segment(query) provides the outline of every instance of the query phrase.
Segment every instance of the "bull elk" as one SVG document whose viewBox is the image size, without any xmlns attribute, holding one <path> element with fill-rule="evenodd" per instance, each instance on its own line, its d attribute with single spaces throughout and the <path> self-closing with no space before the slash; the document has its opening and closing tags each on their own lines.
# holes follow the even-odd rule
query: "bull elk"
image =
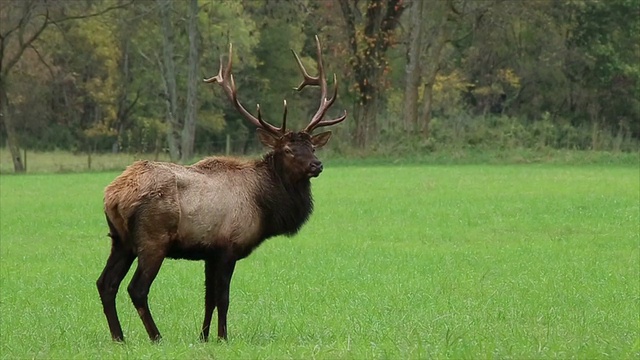
<svg viewBox="0 0 640 360">
<path fill-rule="evenodd" d="M 331 137 L 330 131 L 312 135 L 314 129 L 339 123 L 346 118 L 346 110 L 341 117 L 325 120 L 325 114 L 337 97 L 337 81 L 335 73 L 333 95 L 327 99 L 327 82 L 324 71 L 320 41 L 316 35 L 318 76 L 309 75 L 296 53 L 292 50 L 303 78 L 296 90 L 300 91 L 307 86 L 320 86 L 320 106 L 309 123 L 301 132 L 289 131 L 286 127 L 286 100 L 282 126 L 275 127 L 263 119 L 258 105 L 255 117 L 239 102 L 232 72 L 232 46 L 229 47 L 228 63 L 225 68 L 222 58 L 218 74 L 203 81 L 219 84 L 237 111 L 256 128 L 260 141 L 271 150 L 260 159 L 247 160 L 225 157 L 208 157 L 190 166 L 148 161 L 136 161 L 104 189 L 104 209 L 112 243 L 110 256 L 96 283 L 113 341 L 123 341 L 123 333 L 117 314 L 115 301 L 119 286 L 137 256 L 137 268 L 128 287 L 128 292 L 151 340 L 156 342 L 161 336 L 149 310 L 148 292 L 165 258 L 205 260 L 205 313 L 200 338 L 204 341 L 208 340 L 213 310 L 218 309 L 217 338 L 227 340 L 227 315 L 229 303 L 229 287 L 236 262 L 246 257 L 265 240 L 276 235 L 295 235 L 312 214 L 313 206 L 310 179 L 319 175 L 324 167 L 314 153 L 315 149 L 324 146 Z"/>
</svg>

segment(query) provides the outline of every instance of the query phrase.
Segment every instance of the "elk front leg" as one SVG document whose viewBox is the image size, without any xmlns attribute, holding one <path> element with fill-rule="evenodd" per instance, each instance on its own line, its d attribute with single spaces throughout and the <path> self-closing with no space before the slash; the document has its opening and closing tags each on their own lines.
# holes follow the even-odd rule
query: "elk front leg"
<svg viewBox="0 0 640 360">
<path fill-rule="evenodd" d="M 213 258 L 205 261 L 205 312 L 204 319 L 200 336 L 201 341 L 208 341 L 212 316 L 214 310 L 216 306 L 216 265 L 217 258 Z"/>
<path fill-rule="evenodd" d="M 157 275 L 162 263 L 164 259 L 164 254 L 160 254 L 138 253 L 138 266 L 128 287 L 128 291 L 132 301 L 140 317 L 151 340 L 155 342 L 159 341 L 161 338 L 159 331 L 153 319 L 148 306 L 148 294 L 152 283 Z"/>
<path fill-rule="evenodd" d="M 227 331 L 227 315 L 229 304 L 229 294 L 230 284 L 236 262 L 235 259 L 229 259 L 221 262 L 216 275 L 216 304 L 218 311 L 218 339 L 228 340 Z"/>
<path fill-rule="evenodd" d="M 115 299 L 121 282 L 130 268 L 136 256 L 134 254 L 119 243 L 119 238 L 114 238 L 113 240 L 111 252 L 104 269 L 96 283 L 110 331 L 113 341 L 124 341 L 122 329 L 117 315 Z"/>
</svg>

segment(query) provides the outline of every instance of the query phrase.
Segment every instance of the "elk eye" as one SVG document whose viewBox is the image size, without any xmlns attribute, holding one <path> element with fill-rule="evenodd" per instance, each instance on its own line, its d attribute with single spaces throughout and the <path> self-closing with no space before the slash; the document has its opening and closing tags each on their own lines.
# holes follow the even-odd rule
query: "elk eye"
<svg viewBox="0 0 640 360">
<path fill-rule="evenodd" d="M 293 155 L 293 153 L 291 149 L 287 147 L 285 148 L 284 149 L 285 154 L 289 155 Z"/>
</svg>

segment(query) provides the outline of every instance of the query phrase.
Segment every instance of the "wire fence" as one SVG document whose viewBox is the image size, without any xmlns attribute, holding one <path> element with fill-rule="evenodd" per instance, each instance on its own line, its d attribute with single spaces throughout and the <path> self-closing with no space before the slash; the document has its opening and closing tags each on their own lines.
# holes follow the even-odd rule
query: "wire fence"
<svg viewBox="0 0 640 360">
<path fill-rule="evenodd" d="M 145 151 L 129 151 L 117 148 L 113 151 L 94 152 L 82 151 L 70 151 L 62 150 L 44 151 L 21 149 L 20 156 L 27 173 L 53 173 L 121 170 L 135 161 L 140 160 L 171 161 L 168 148 L 161 146 L 157 147 L 143 147 Z M 194 162 L 207 156 L 220 155 L 253 157 L 261 151 L 260 145 L 253 139 L 233 139 L 228 135 L 224 141 L 214 140 L 197 142 L 194 147 L 198 150 L 189 162 Z M 0 152 L 0 174 L 14 173 L 14 166 L 12 156 L 7 147 L 1 147 Z"/>
</svg>

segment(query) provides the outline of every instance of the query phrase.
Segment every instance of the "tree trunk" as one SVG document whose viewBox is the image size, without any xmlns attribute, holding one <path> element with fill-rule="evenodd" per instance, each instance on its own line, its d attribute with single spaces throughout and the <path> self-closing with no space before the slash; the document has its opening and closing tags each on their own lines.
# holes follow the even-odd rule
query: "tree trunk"
<svg viewBox="0 0 640 360">
<path fill-rule="evenodd" d="M 186 109 L 184 125 L 182 130 L 181 163 L 187 163 L 193 156 L 197 110 L 197 100 L 198 70 L 199 55 L 198 48 L 198 30 L 197 26 L 198 18 L 198 4 L 197 0 L 190 0 L 188 24 L 189 49 L 188 66 L 188 74 L 187 97 Z"/>
<path fill-rule="evenodd" d="M 345 24 L 345 30 L 349 39 L 349 49 L 351 53 L 351 64 L 358 91 L 355 120 L 355 131 L 353 139 L 354 145 L 360 148 L 365 148 L 371 140 L 377 136 L 377 114 L 381 90 L 384 82 L 382 77 L 388 64 L 386 57 L 386 51 L 392 45 L 393 33 L 399 24 L 399 19 L 405 8 L 402 0 L 369 0 L 366 6 L 366 11 L 363 24 L 357 26 L 356 21 L 360 12 L 357 1 L 341 0 L 339 2 Z"/>
<path fill-rule="evenodd" d="M 122 139 L 129 116 L 132 106 L 127 105 L 128 94 L 130 85 L 130 78 L 132 78 L 130 74 L 130 45 L 131 41 L 129 37 L 125 37 L 122 41 L 121 45 L 122 47 L 122 62 L 121 71 L 122 79 L 126 79 L 124 85 L 118 99 L 118 107 L 116 124 L 116 138 L 112 146 L 112 153 L 118 153 L 120 149 L 120 145 L 122 144 Z"/>
<path fill-rule="evenodd" d="M 451 26 L 448 25 L 446 19 L 442 19 L 433 37 L 433 41 L 430 47 L 431 52 L 426 54 L 431 61 L 426 68 L 426 74 L 424 74 L 425 81 L 424 85 L 422 114 L 419 116 L 418 127 L 424 138 L 430 137 L 430 126 L 433 97 L 433 88 L 435 84 L 437 75 L 440 71 L 442 59 L 442 54 L 446 44 L 450 41 L 451 33 Z"/>
<path fill-rule="evenodd" d="M 9 109 L 5 78 L 4 73 L 0 79 L 0 117 L 5 127 L 7 135 L 7 145 L 11 154 L 12 159 L 14 166 L 14 171 L 17 173 L 22 173 L 26 171 L 21 155 L 20 150 L 18 136 Z"/>
<path fill-rule="evenodd" d="M 16 132 L 11 119 L 7 114 L 3 113 L 3 118 L 7 135 L 7 144 L 12 157 L 12 159 L 14 166 L 14 171 L 17 173 L 23 173 L 26 171 L 21 155 L 17 133 Z"/>
<path fill-rule="evenodd" d="M 180 135 L 181 129 L 180 122 L 178 118 L 177 90 L 174 55 L 173 46 L 173 27 L 171 17 L 173 0 L 157 0 L 161 16 L 161 23 L 163 39 L 162 69 L 165 87 L 165 98 L 167 109 L 166 120 L 169 126 L 168 128 L 167 139 L 171 161 L 176 162 L 180 160 Z"/>
<path fill-rule="evenodd" d="M 423 17 L 424 2 L 421 0 L 413 0 L 410 7 L 411 15 L 409 35 L 409 45 L 407 53 L 407 65 L 405 71 L 406 75 L 405 80 L 404 105 L 403 104 L 404 114 L 403 128 L 406 133 L 411 133 L 416 130 L 418 122 L 418 111 L 419 89 L 422 77 L 421 74 L 420 57 L 422 53 L 422 47 L 423 41 L 421 40 Z"/>
<path fill-rule="evenodd" d="M 355 147 L 361 148 L 365 148 L 367 144 L 367 123 L 371 120 L 368 115 L 368 110 L 367 106 L 363 105 L 356 105 L 361 108 L 356 112 L 354 112 L 358 114 L 354 117 L 355 123 L 355 130 L 353 139 Z"/>
<path fill-rule="evenodd" d="M 435 77 L 435 73 L 431 80 L 425 83 L 423 95 L 423 107 L 422 116 L 420 117 L 419 130 L 422 135 L 422 137 L 426 139 L 430 137 L 430 133 L 431 111 L 433 99 L 433 88 Z"/>
</svg>

